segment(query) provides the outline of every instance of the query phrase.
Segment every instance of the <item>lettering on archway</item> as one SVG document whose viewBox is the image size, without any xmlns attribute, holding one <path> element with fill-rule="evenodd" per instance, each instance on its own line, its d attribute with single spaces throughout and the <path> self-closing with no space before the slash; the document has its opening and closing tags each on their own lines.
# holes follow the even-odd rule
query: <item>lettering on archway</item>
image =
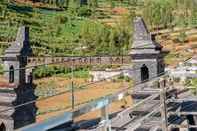
<svg viewBox="0 0 197 131">
<path fill-rule="evenodd" d="M 112 65 L 121 64 L 119 65 L 126 64 L 130 64 L 131 62 L 131 57 L 129 56 L 88 56 L 86 57 L 80 56 L 78 57 L 38 57 L 40 58 L 34 57 L 28 57 L 28 64 L 32 65 L 47 64 L 52 64 L 50 63 L 58 64 L 62 64 L 70 66 L 71 65 L 77 66 L 82 65 L 98 65 L 102 64 L 105 65 Z"/>
</svg>

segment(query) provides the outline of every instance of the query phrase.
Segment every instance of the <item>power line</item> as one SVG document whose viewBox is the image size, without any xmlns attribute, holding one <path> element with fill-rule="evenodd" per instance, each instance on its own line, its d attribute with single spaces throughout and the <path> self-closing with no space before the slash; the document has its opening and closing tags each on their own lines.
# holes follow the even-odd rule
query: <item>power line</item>
<svg viewBox="0 0 197 131">
<path fill-rule="evenodd" d="M 47 97 L 35 100 L 29 101 L 25 103 L 17 105 L 13 107 L 7 108 L 9 109 L 0 110 L 0 113 L 8 111 L 14 109 L 27 105 L 34 103 L 38 101 L 44 100 L 55 96 L 63 94 L 70 91 L 71 90 L 67 91 L 69 90 L 62 92 L 54 95 L 48 96 Z M 57 64 L 66 63 L 64 62 L 51 62 L 53 63 L 43 64 L 32 66 L 25 67 L 19 68 L 12 70 L 8 70 L 10 71 L 6 70 L 2 71 L 2 73 L 12 71 L 18 70 L 22 70 L 36 67 L 40 66 L 44 66 L 53 64 Z M 161 76 L 165 74 L 167 72 L 163 72 L 159 74 L 158 74 L 150 79 L 148 79 L 142 82 L 137 83 L 136 82 L 134 86 L 135 86 L 145 83 L 149 81 L 151 81 L 151 79 L 158 78 L 156 77 Z M 90 82 L 92 83 L 85 84 L 79 87 L 82 87 L 92 85 L 103 81 L 110 78 L 117 77 L 115 76 L 117 75 L 106 78 L 103 79 L 95 82 Z M 134 71 L 139 70 L 142 68 L 135 68 L 131 69 L 127 69 L 125 70 Z M 149 67 L 155 65 L 155 63 L 154 63 L 150 65 L 149 66 Z M 123 73 L 120 74 L 116 76 L 119 76 Z M 122 69 L 120 70 L 124 70 L 126 69 Z M 142 47 L 142 46 L 138 46 L 141 47 Z M 144 46 L 146 45 L 142 45 Z M 28 91 L 27 93 L 29 93 Z"/>
<path fill-rule="evenodd" d="M 106 77 L 100 80 L 94 82 L 90 82 L 90 83 L 79 86 L 77 87 L 80 88 L 81 88 L 92 85 L 105 81 L 107 79 L 118 77 L 123 75 L 125 73 L 122 72 L 119 74 L 108 77 Z M 119 69 L 119 71 L 123 71 L 128 70 L 132 72 L 133 71 L 139 70 L 142 68 L 133 68 L 131 69 Z M 154 65 L 155 64 L 151 64 L 150 66 L 149 64 L 149 67 Z M 65 93 L 70 91 L 71 90 L 67 90 L 66 92 L 65 90 Z M 159 74 L 157 75 L 161 75 L 163 74 Z M 147 80 L 143 81 L 146 82 L 146 81 Z M 136 82 L 136 84 L 137 84 L 137 83 Z M 61 94 L 61 93 L 60 92 L 60 94 Z M 57 95 L 58 95 L 58 94 L 57 93 Z"/>
<path fill-rule="evenodd" d="M 27 105 L 32 104 L 38 101 L 45 100 L 49 98 L 63 94 L 69 91 L 64 91 L 66 92 L 62 92 L 55 95 L 50 96 L 36 100 L 29 101 L 25 103 L 12 107 L 2 110 L 0 110 L 0 114 L 1 113 L 11 110 L 21 107 Z M 142 82 L 137 83 L 133 86 L 135 86 L 146 83 L 147 82 L 152 80 L 153 79 L 158 78 L 158 76 L 160 76 L 164 75 L 166 72 L 163 72 L 157 75 L 157 76 L 153 77 L 150 79 L 148 79 Z M 90 84 L 86 84 L 88 85 L 95 84 L 93 83 L 88 83 Z M 111 78 L 113 77 L 108 77 Z M 128 89 L 130 88 L 125 88 Z M 102 79 L 101 81 L 103 81 Z"/>
<path fill-rule="evenodd" d="M 38 101 L 44 100 L 55 96 L 61 95 L 70 91 L 71 90 L 66 90 L 68 91 L 61 92 L 57 94 L 49 96 L 39 99 L 30 101 L 16 106 L 8 108 L 9 109 L 0 110 L 0 113 L 8 111 L 14 109 L 27 105 L 34 103 Z M 117 76 L 121 76 L 123 74 L 121 73 L 122 74 L 112 76 L 110 77 L 105 78 L 95 82 L 90 82 L 92 83 L 85 84 L 81 86 L 78 87 L 82 87 L 92 85 L 106 80 L 107 79 L 113 78 Z M 166 73 L 168 72 L 163 72 L 158 74 L 156 74 L 158 75 L 153 77 L 150 79 L 144 80 L 143 82 L 135 83 L 134 87 L 135 86 L 136 86 L 147 82 L 152 80 L 153 79 L 158 78 L 158 76 L 161 76 L 165 74 Z M 142 69 L 140 68 L 132 68 L 134 69 L 129 69 L 129 71 L 134 71 Z M 150 65 L 148 66 L 151 66 L 155 65 L 154 63 Z M 122 69 L 120 70 L 124 70 L 126 69 Z M 19 68 L 18 70 L 20 70 Z M 27 93 L 29 93 L 28 91 Z"/>
</svg>

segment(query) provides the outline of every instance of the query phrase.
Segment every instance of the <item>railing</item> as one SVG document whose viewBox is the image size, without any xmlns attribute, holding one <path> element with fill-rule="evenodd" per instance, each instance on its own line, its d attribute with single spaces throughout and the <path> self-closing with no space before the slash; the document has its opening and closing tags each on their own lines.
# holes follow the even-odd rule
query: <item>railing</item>
<svg viewBox="0 0 197 131">
<path fill-rule="evenodd" d="M 67 123 L 73 120 L 71 119 L 73 118 L 75 118 L 85 114 L 102 108 L 109 105 L 114 102 L 117 101 L 119 101 L 126 97 L 126 96 L 131 95 L 130 88 L 131 87 L 128 87 L 122 90 L 117 92 L 117 93 L 106 96 L 93 101 L 88 103 L 83 106 L 76 109 L 72 112 L 65 112 L 65 113 L 56 117 L 55 118 L 52 125 L 48 126 L 51 128 L 55 128 L 59 123 Z M 46 128 L 49 129 L 47 125 L 51 123 L 47 121 L 51 120 L 50 119 L 41 123 L 35 124 L 30 125 L 23 128 L 16 130 L 19 131 L 31 131 L 38 130 L 39 127 L 39 131 L 46 131 Z M 145 100 L 138 103 L 131 108 L 130 108 L 125 111 L 129 110 L 134 109 L 138 107 L 144 103 L 145 102 L 155 98 L 158 94 L 151 96 L 146 99 Z M 161 77 L 156 77 L 152 80 L 158 80 L 162 77 L 166 77 L 166 75 L 162 75 Z M 143 85 L 147 82 L 148 84 L 149 82 L 149 81 L 146 81 L 145 83 L 141 83 L 135 84 L 139 86 L 142 84 Z M 72 118 L 69 116 L 71 115 L 65 116 L 64 114 L 71 114 Z M 96 130 L 104 128 L 100 125 L 102 127 L 98 127 Z M 66 119 L 62 119 L 62 116 L 66 117 L 64 118 Z M 158 93 L 158 90 L 154 90 L 157 91 Z M 104 124 L 106 124 L 105 121 Z"/>
</svg>

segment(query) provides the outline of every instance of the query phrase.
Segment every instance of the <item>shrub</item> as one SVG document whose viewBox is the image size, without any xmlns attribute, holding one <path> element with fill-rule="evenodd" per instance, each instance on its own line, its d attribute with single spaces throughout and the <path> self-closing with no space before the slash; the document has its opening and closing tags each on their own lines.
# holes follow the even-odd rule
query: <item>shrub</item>
<svg viewBox="0 0 197 131">
<path fill-rule="evenodd" d="M 71 68 L 68 68 L 63 66 L 59 66 L 55 65 L 57 66 L 43 66 L 35 69 L 35 71 L 33 73 L 34 77 L 36 78 L 49 77 L 55 75 L 60 74 L 59 76 L 67 77 L 71 78 L 72 77 Z M 88 78 L 89 76 L 89 74 L 87 68 L 83 67 L 84 68 L 77 68 L 73 70 L 74 72 L 74 77 L 81 78 Z"/>
<path fill-rule="evenodd" d="M 91 16 L 92 12 L 87 6 L 83 6 L 79 8 L 77 12 L 78 16 L 84 17 L 88 17 Z"/>
<path fill-rule="evenodd" d="M 2 65 L 0 65 L 0 74 L 2 75 L 4 70 Z"/>
<path fill-rule="evenodd" d="M 187 36 L 185 32 L 181 32 L 178 37 L 177 40 L 182 43 L 186 42 L 187 38 Z"/>
<path fill-rule="evenodd" d="M 36 69 L 33 74 L 34 74 L 34 77 L 37 78 L 47 77 L 60 73 L 65 73 L 65 71 L 66 69 L 61 67 L 59 68 L 56 66 L 41 66 L 43 67 L 36 68 Z"/>
<path fill-rule="evenodd" d="M 120 76 L 119 75 L 118 80 L 122 81 L 123 80 L 127 82 L 130 82 L 131 80 L 132 79 L 127 76 Z"/>
<path fill-rule="evenodd" d="M 58 14 L 57 19 L 60 24 L 64 24 L 69 21 L 68 20 L 69 18 L 67 16 L 63 15 L 59 15 Z"/>
</svg>

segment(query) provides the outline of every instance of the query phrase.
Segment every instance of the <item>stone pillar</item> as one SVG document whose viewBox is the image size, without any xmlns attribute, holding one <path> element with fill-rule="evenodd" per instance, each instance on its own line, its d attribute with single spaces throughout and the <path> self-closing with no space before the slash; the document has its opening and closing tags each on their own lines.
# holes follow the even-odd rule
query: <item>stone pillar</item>
<svg viewBox="0 0 197 131">
<path fill-rule="evenodd" d="M 0 89 L 0 105 L 3 110 L 4 106 L 6 108 L 13 108 L 13 109 L 12 113 L 11 111 L 1 112 L 0 115 L 0 124 L 3 123 L 2 127 L 0 127 L 0 130 L 4 130 L 5 127 L 7 131 L 12 131 L 19 128 L 35 122 L 36 118 L 36 111 L 37 109 L 35 103 L 30 103 L 21 107 L 15 108 L 14 107 L 34 100 L 37 98 L 34 93 L 35 85 L 33 84 L 32 73 L 30 69 L 28 71 L 26 70 L 27 62 L 27 57 L 31 55 L 32 50 L 30 46 L 29 37 L 29 28 L 24 26 L 23 26 L 19 28 L 16 39 L 14 42 L 10 43 L 10 45 L 5 51 L 4 59 L 3 59 L 5 70 L 10 70 L 4 74 L 5 78 L 9 79 L 9 81 L 5 83 L 4 84 Z"/>
<path fill-rule="evenodd" d="M 160 82 L 160 88 L 161 90 L 160 95 L 161 109 L 161 115 L 162 127 L 162 131 L 168 131 L 168 123 L 167 112 L 166 97 L 166 89 L 164 81 L 164 79 L 160 79 L 159 84 Z"/>
<path fill-rule="evenodd" d="M 141 17 L 136 17 L 134 20 L 134 26 L 133 39 L 133 43 L 131 49 L 132 49 L 130 53 L 132 60 L 132 76 L 135 83 L 135 84 L 143 82 L 145 82 L 156 77 L 164 74 L 165 67 L 163 58 L 165 53 L 162 50 L 162 46 L 158 43 L 155 40 L 152 36 L 147 27 L 144 21 Z"/>
</svg>

